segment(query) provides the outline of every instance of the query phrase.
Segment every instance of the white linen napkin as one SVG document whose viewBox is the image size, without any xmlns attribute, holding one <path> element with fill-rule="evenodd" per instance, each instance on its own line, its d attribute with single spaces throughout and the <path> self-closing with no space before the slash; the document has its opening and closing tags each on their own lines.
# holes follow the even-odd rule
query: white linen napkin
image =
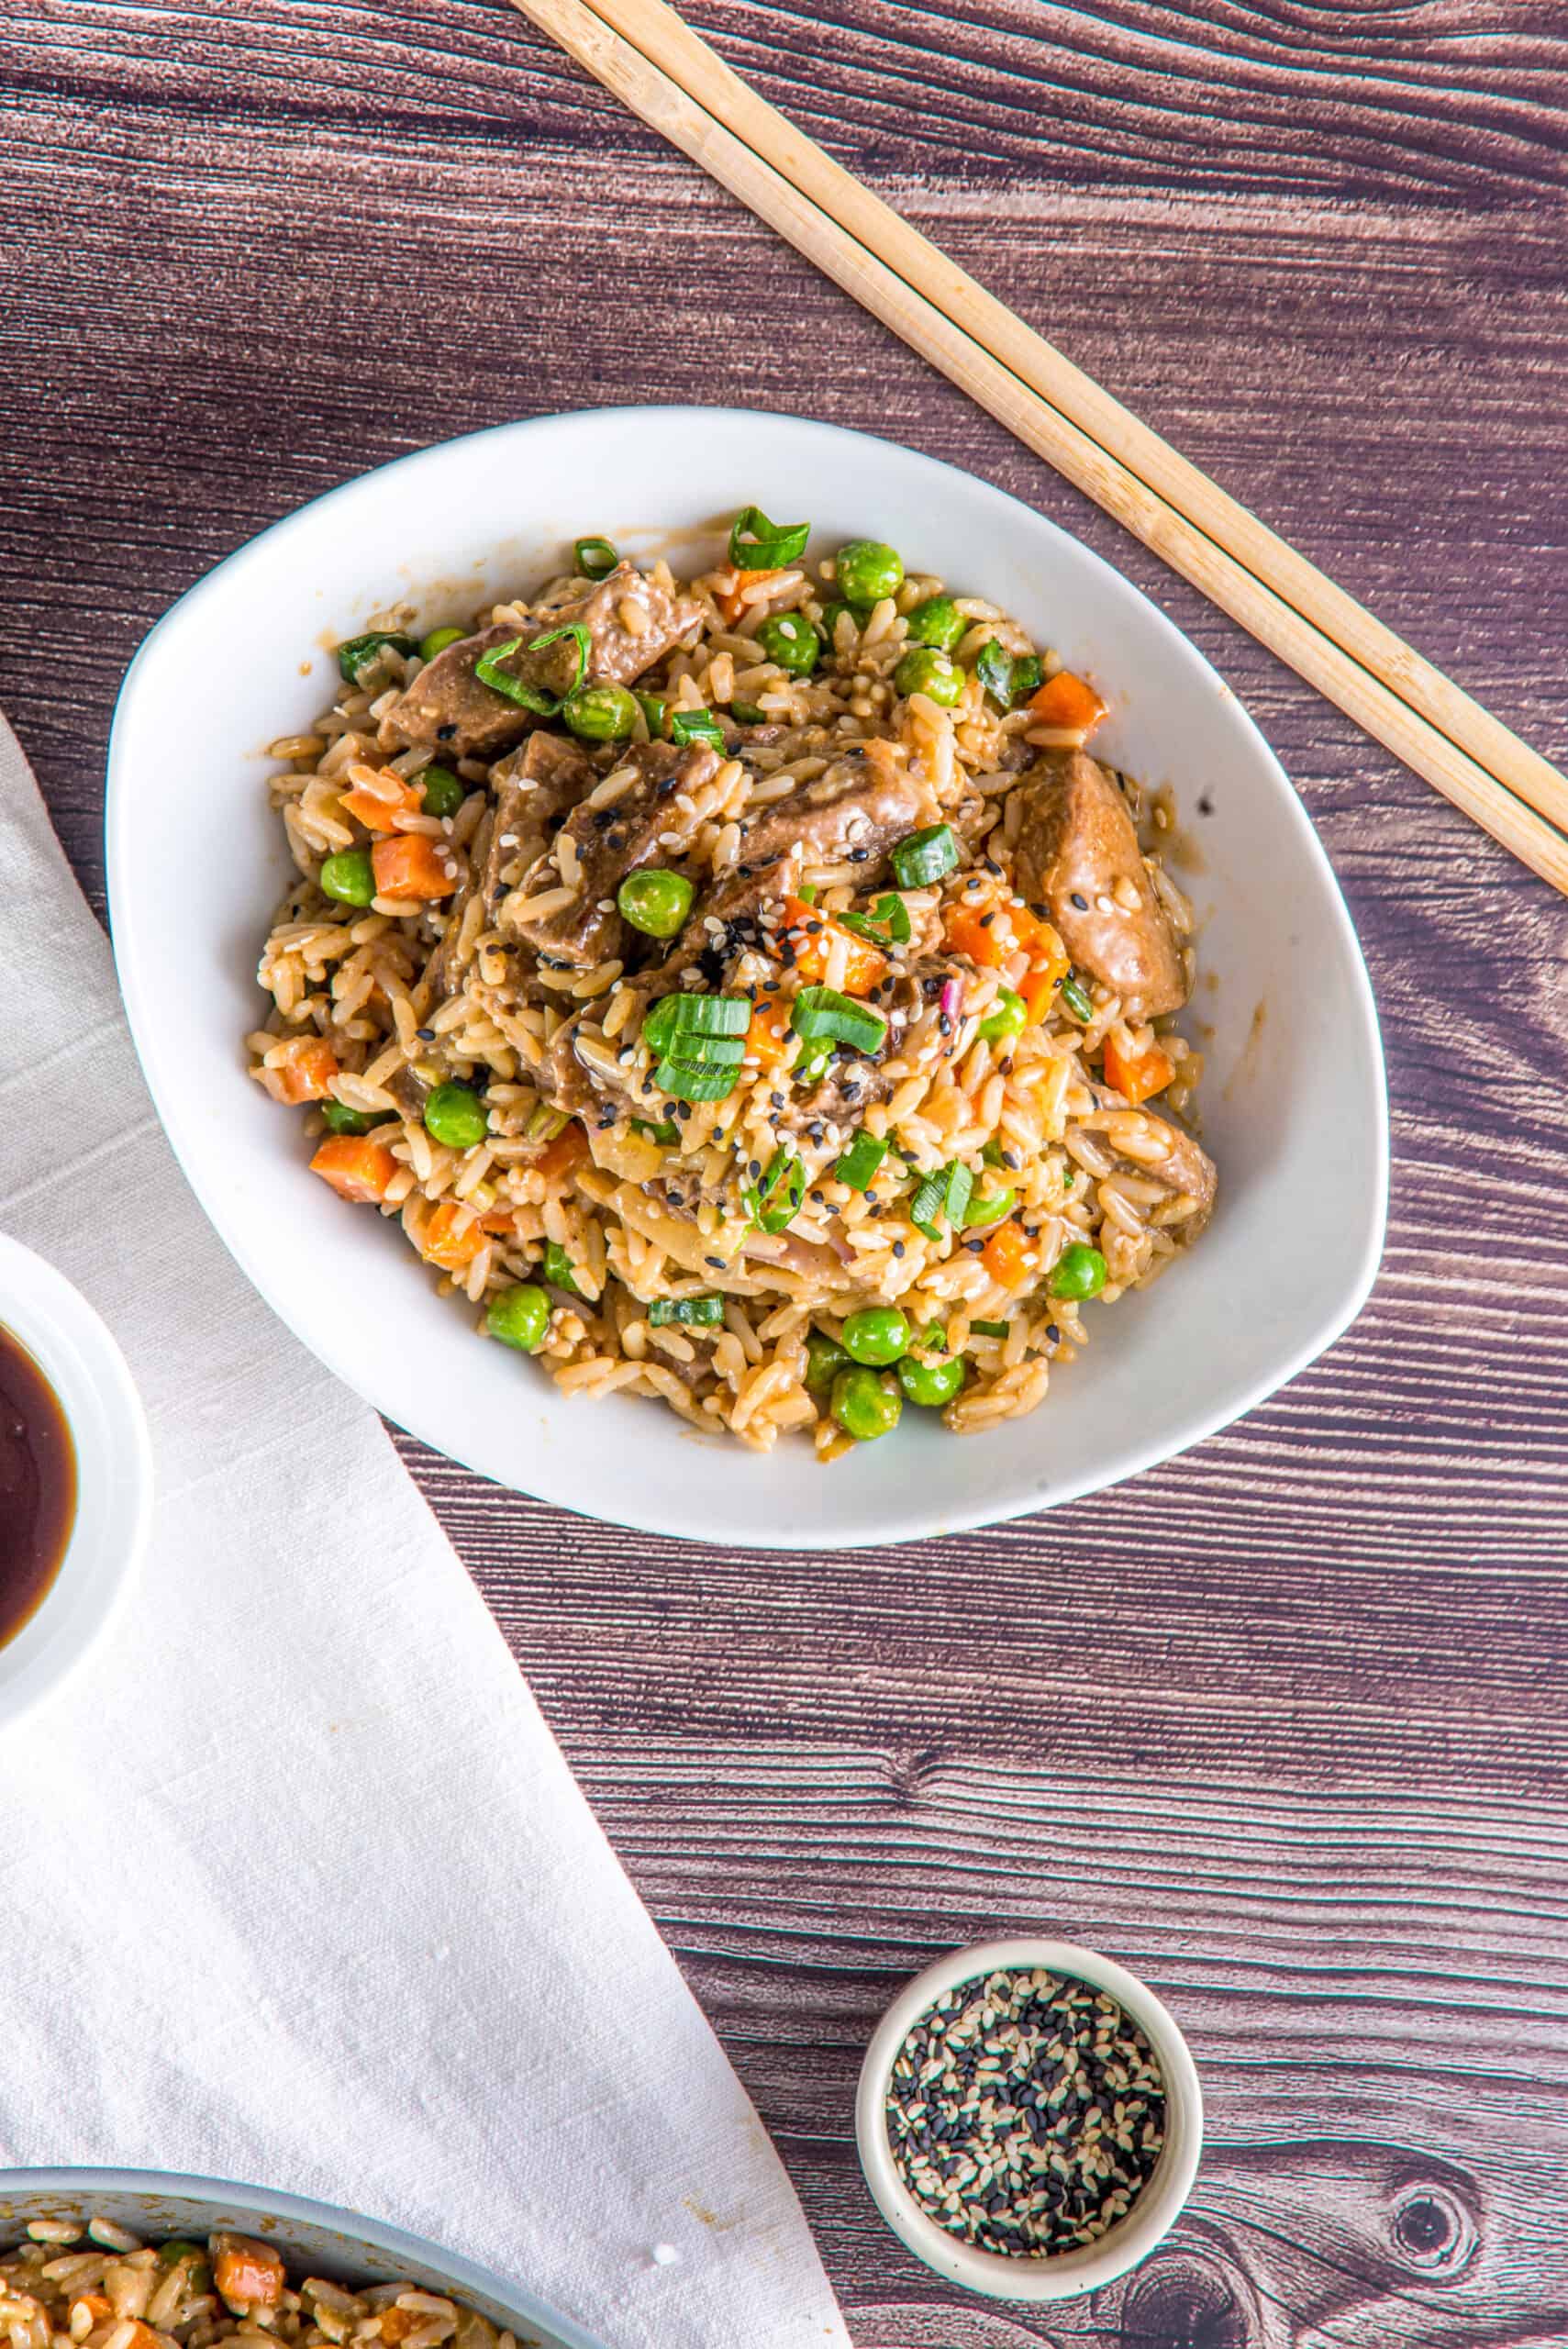
<svg viewBox="0 0 1568 2349">
<path fill-rule="evenodd" d="M 67 870 L 18 745 L 0 719 L 0 1224 L 76 1281 L 116 1331 L 149 1408 L 159 1478 L 154 1541 L 122 1632 L 46 1705 L 0 1734 L 0 2163 L 143 2165 L 274 2186 L 395 2221 L 486 2262 L 567 2310 L 614 2349 L 678 2343 L 700 2349 L 828 2349 L 848 2339 L 795 2195 L 760 2121 L 597 1826 L 475 1589 L 417 1495 L 376 1419 L 277 1324 L 210 1232 L 154 1119 L 121 1012 L 107 946 Z"/>
</svg>

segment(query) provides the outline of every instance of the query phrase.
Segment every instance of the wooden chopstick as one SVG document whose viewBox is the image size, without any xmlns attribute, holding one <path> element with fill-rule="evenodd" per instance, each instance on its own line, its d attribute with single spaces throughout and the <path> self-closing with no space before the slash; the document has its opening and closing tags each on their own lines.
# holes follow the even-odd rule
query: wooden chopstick
<svg viewBox="0 0 1568 2349">
<path fill-rule="evenodd" d="M 651 125 L 677 145 L 1068 478 L 1537 873 L 1568 895 L 1568 840 L 1539 811 L 1544 807 L 1568 826 L 1568 781 L 1056 352 L 751 91 L 660 0 L 513 0 L 513 4 Z M 1052 399 L 1058 390 L 1148 468 L 1142 471 Z M 1300 606 L 1235 551 L 1238 541 L 1301 595 Z M 1177 487 L 1186 487 L 1213 524 L 1212 533 L 1176 501 Z M 1158 470 L 1168 495 L 1147 476 Z"/>
</svg>

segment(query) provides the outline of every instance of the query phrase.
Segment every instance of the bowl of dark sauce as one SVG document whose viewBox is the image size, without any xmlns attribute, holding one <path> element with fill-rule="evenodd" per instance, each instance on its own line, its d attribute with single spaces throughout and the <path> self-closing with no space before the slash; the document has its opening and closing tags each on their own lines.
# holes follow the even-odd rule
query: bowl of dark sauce
<svg viewBox="0 0 1568 2349">
<path fill-rule="evenodd" d="M 16 1241 L 0 1236 L 0 1727 L 56 1687 L 102 1637 L 119 1609 L 146 1542 L 150 1515 L 151 1458 L 143 1410 L 124 1356 L 104 1320 L 61 1272 Z"/>
</svg>

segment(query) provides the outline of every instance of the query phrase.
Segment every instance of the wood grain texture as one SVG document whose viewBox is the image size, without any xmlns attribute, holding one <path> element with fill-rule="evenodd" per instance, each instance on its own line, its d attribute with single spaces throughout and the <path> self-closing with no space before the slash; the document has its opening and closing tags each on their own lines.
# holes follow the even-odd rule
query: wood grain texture
<svg viewBox="0 0 1568 2349">
<path fill-rule="evenodd" d="M 991 1533 L 810 1563 L 629 1537 L 498 1494 L 406 1442 L 406 1457 L 462 1553 L 792 2166 L 863 2349 L 1017 2349 L 1049 2342 L 1163 2349 L 1542 2349 L 1568 2328 L 1568 914 L 1550 896 L 490 0 L 260 0 L 244 14 L 108 0 L 17 0 L 0 34 L 0 688 L 96 903 L 103 752 L 115 685 L 141 632 L 175 595 L 247 534 L 345 475 L 439 436 L 528 412 L 636 398 L 751 401 L 873 429 L 965 465 L 1056 516 L 1162 600 L 1247 699 L 1298 782 L 1351 900 L 1385 1018 L 1396 1157 L 1389 1251 L 1372 1305 L 1332 1353 L 1235 1429 L 1116 1492 Z M 704 0 L 692 16 L 740 69 L 1026 317 L 1551 756 L 1568 752 L 1567 24 L 1557 6 L 1475 0 L 1349 6 L 830 0 L 773 10 Z M 1189 2029 L 1210 2096 L 1211 2152 L 1180 2235 L 1127 2287 L 1048 2319 L 959 2302 L 904 2255 L 873 2216 L 851 2158 L 851 2102 L 860 2048 L 893 1986 L 942 1945 L 1037 1923 L 1105 1947 L 1151 1976 Z"/>
</svg>

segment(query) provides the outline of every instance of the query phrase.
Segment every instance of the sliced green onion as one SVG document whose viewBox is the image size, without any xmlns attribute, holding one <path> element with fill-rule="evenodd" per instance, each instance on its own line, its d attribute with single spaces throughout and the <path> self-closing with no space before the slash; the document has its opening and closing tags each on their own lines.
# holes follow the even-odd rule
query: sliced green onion
<svg viewBox="0 0 1568 2349">
<path fill-rule="evenodd" d="M 795 1033 L 807 1040 L 828 1039 L 867 1053 L 874 1052 L 885 1040 L 889 1025 L 885 1017 L 864 1004 L 825 986 L 806 987 L 796 996 L 790 1023 Z"/>
<path fill-rule="evenodd" d="M 818 890 L 816 885 L 804 885 L 795 893 L 800 901 L 809 906 L 817 904 Z"/>
<path fill-rule="evenodd" d="M 721 1325 L 724 1319 L 724 1302 L 721 1295 L 714 1292 L 685 1297 L 663 1297 L 651 1300 L 647 1310 L 647 1319 L 651 1328 L 675 1325 L 709 1327 Z"/>
<path fill-rule="evenodd" d="M 543 1260 L 544 1278 L 549 1285 L 574 1295 L 581 1295 L 574 1278 L 574 1266 L 564 1247 L 553 1241 L 546 1244 Z"/>
<path fill-rule="evenodd" d="M 652 1052 L 680 1052 L 686 1039 L 693 1036 L 743 1038 L 750 1025 L 753 1008 L 749 996 L 689 992 L 670 994 L 657 999 L 645 1018 L 642 1031 Z"/>
<path fill-rule="evenodd" d="M 969 1206 L 965 1220 L 968 1228 L 983 1228 L 1000 1221 L 1010 1213 L 1017 1202 L 1017 1190 L 1011 1187 L 1006 1187 L 997 1192 L 973 1198 Z"/>
<path fill-rule="evenodd" d="M 617 568 L 619 558 L 613 543 L 602 536 L 581 538 L 574 541 L 574 559 L 578 573 L 595 582 L 602 581 Z"/>
<path fill-rule="evenodd" d="M 796 562 L 806 550 L 812 526 L 807 522 L 795 525 L 774 525 L 756 505 L 743 508 L 732 525 L 728 541 L 729 561 L 740 570 L 779 569 Z"/>
<path fill-rule="evenodd" d="M 910 1220 L 929 1239 L 939 1241 L 942 1236 L 935 1222 L 938 1215 L 944 1215 L 955 1231 L 965 1222 L 973 1186 L 973 1172 L 961 1162 L 954 1162 L 922 1177 L 909 1206 Z"/>
<path fill-rule="evenodd" d="M 907 943 L 912 933 L 908 911 L 901 896 L 890 892 L 881 896 L 866 915 L 845 912 L 833 917 L 840 926 L 878 945 Z"/>
<path fill-rule="evenodd" d="M 974 674 L 985 691 L 1004 710 L 1011 707 L 1012 657 L 997 639 L 992 637 L 981 647 L 974 662 Z"/>
<path fill-rule="evenodd" d="M 1001 1168 L 1008 1163 L 1003 1145 L 997 1138 L 994 1137 L 984 1145 L 981 1154 L 983 1163 L 991 1167 Z"/>
<path fill-rule="evenodd" d="M 970 1325 L 973 1334 L 996 1339 L 1006 1339 L 1010 1330 L 1010 1322 L 1004 1321 L 975 1319 Z"/>
<path fill-rule="evenodd" d="M 821 1038 L 804 1043 L 790 1071 L 793 1082 L 803 1086 L 813 1086 L 820 1081 L 835 1054 L 835 1046 L 830 1039 Z"/>
<path fill-rule="evenodd" d="M 336 653 L 340 674 L 350 684 L 357 683 L 361 671 L 369 667 L 385 648 L 391 647 L 406 656 L 417 651 L 416 640 L 402 631 L 373 630 L 337 644 Z"/>
<path fill-rule="evenodd" d="M 745 700 L 732 700 L 730 704 L 731 714 L 737 722 L 747 725 L 759 725 L 768 723 L 766 714 L 760 706 Z"/>
<path fill-rule="evenodd" d="M 530 1116 L 525 1129 L 525 1139 L 530 1141 L 546 1142 L 553 1140 L 570 1121 L 568 1115 L 545 1103 L 539 1103 Z"/>
<path fill-rule="evenodd" d="M 633 1117 L 629 1121 L 632 1130 L 660 1146 L 670 1147 L 678 1144 L 680 1138 L 679 1127 L 673 1119 L 653 1121 Z"/>
<path fill-rule="evenodd" d="M 675 744 L 684 746 L 694 743 L 704 743 L 718 749 L 726 747 L 723 733 L 713 713 L 706 708 L 676 711 L 670 722 L 670 739 Z"/>
<path fill-rule="evenodd" d="M 786 1149 L 778 1151 L 759 1182 L 745 1186 L 742 1196 L 752 1220 L 766 1233 L 774 1236 L 784 1231 L 800 1210 L 805 1190 L 805 1173 L 799 1157 Z"/>
<path fill-rule="evenodd" d="M 481 656 L 474 666 L 477 680 L 530 713 L 547 717 L 555 717 L 585 677 L 593 648 L 591 633 L 583 623 L 568 623 L 526 641 L 519 636 Z M 533 685 L 511 674 L 498 665 L 522 649 L 533 653 L 567 640 L 576 646 L 577 659 L 575 669 L 563 692 L 557 694 Z"/>
<path fill-rule="evenodd" d="M 913 888 L 939 880 L 957 867 L 961 854 L 951 829 L 945 823 L 909 835 L 892 850 L 891 861 L 895 877 L 903 888 Z"/>
<path fill-rule="evenodd" d="M 657 739 L 662 734 L 668 712 L 668 702 L 657 695 L 637 693 L 633 696 L 640 709 L 651 736 Z"/>
<path fill-rule="evenodd" d="M 921 1342 L 928 1350 L 944 1353 L 948 1350 L 947 1333 L 941 1325 L 934 1323 L 928 1327 L 923 1335 Z"/>
<path fill-rule="evenodd" d="M 1036 655 L 1010 656 L 997 639 L 991 638 L 982 646 L 974 663 L 974 674 L 985 690 L 1004 711 L 1010 710 L 1038 689 L 1041 682 L 1043 667 Z"/>
<path fill-rule="evenodd" d="M 869 1189 L 887 1153 L 888 1142 L 862 1130 L 836 1163 L 834 1171 L 839 1179 L 853 1189 L 863 1192 Z"/>
<path fill-rule="evenodd" d="M 1081 1022 L 1087 1023 L 1093 1016 L 1094 1008 L 1091 997 L 1075 976 L 1070 974 L 1061 981 L 1059 990 L 1061 1000 L 1072 1015 Z"/>
<path fill-rule="evenodd" d="M 726 1098 L 738 1082 L 739 1070 L 732 1066 L 697 1066 L 685 1060 L 660 1059 L 654 1069 L 654 1081 L 662 1092 L 675 1099 L 692 1103 L 716 1102 Z"/>
<path fill-rule="evenodd" d="M 982 1040 L 991 1042 L 1010 1039 L 1019 1033 L 1027 1023 L 1027 1008 L 1022 998 L 1009 987 L 1000 985 L 989 1010 L 980 1022 L 978 1033 Z"/>
</svg>

